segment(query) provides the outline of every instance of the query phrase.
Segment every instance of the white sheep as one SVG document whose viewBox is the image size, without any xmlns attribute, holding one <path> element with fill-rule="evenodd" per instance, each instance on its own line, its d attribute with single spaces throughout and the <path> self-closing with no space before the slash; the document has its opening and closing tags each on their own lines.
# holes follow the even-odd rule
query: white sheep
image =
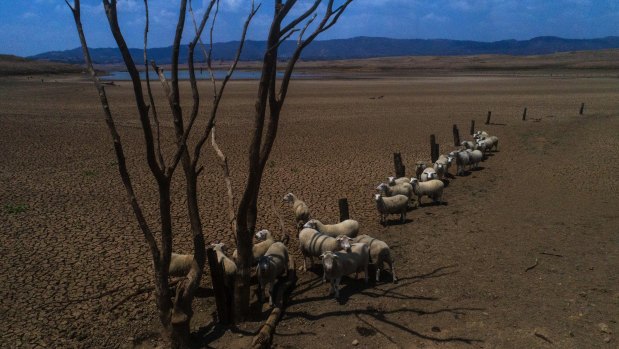
<svg viewBox="0 0 619 349">
<path fill-rule="evenodd" d="M 252 248 L 253 261 L 252 264 L 255 265 L 258 261 L 258 259 L 264 255 L 268 249 L 275 241 L 270 231 L 268 230 L 261 230 L 255 234 L 255 237 L 259 242 L 253 245 Z M 232 259 L 237 262 L 238 253 L 235 248 L 232 255 Z"/>
<path fill-rule="evenodd" d="M 435 162 L 433 167 L 436 173 L 437 177 L 437 178 L 442 180 L 447 172 L 447 163 L 446 161 L 444 162 L 440 159 Z"/>
<path fill-rule="evenodd" d="M 409 208 L 417 207 L 417 203 L 415 200 L 415 196 L 413 195 L 412 186 L 410 183 L 404 183 L 391 186 L 385 183 L 382 183 L 375 188 L 383 196 L 389 197 L 397 195 L 406 195 L 409 199 Z"/>
<path fill-rule="evenodd" d="M 450 155 L 445 155 L 441 154 L 437 160 L 435 164 L 443 164 L 445 168 L 444 173 L 445 174 L 449 173 L 449 169 L 454 159 L 454 157 Z M 435 168 L 435 171 L 436 169 L 438 174 L 439 172 L 436 168 Z M 440 178 L 440 174 L 439 173 L 439 178 Z"/>
<path fill-rule="evenodd" d="M 475 142 L 471 141 L 462 141 L 461 144 L 465 149 L 473 149 L 475 146 Z"/>
<path fill-rule="evenodd" d="M 364 271 L 364 278 L 367 285 L 368 277 L 369 249 L 367 245 L 362 243 L 353 243 L 350 248 L 350 252 L 326 252 L 321 255 L 323 267 L 326 277 L 331 281 L 331 293 L 335 292 L 335 298 L 339 298 L 339 284 L 343 276 L 355 273 L 357 278 L 360 271 Z"/>
<path fill-rule="evenodd" d="M 299 248 L 303 256 L 303 264 L 302 271 L 307 271 L 307 266 L 306 261 L 308 257 L 310 260 L 310 266 L 313 266 L 313 257 L 317 257 L 328 251 L 335 251 L 341 249 L 341 242 L 337 240 L 337 238 L 323 234 L 310 226 L 308 222 L 300 232 L 298 236 L 299 244 Z"/>
<path fill-rule="evenodd" d="M 483 159 L 483 152 L 480 150 L 466 150 L 469 154 L 469 164 L 474 167 L 473 168 L 477 169 L 479 166 L 479 161 L 480 163 Z"/>
<path fill-rule="evenodd" d="M 410 178 L 406 177 L 394 178 L 396 177 L 388 177 L 388 183 L 390 186 L 394 186 L 400 184 L 406 183 L 410 183 Z"/>
<path fill-rule="evenodd" d="M 169 268 L 169 276 L 182 277 L 186 276 L 190 269 L 193 263 L 193 254 L 182 254 L 172 253 Z"/>
<path fill-rule="evenodd" d="M 444 187 L 444 183 L 442 181 L 435 179 L 425 182 L 420 182 L 414 178 L 411 182 L 413 186 L 414 193 L 417 195 L 419 203 L 421 203 L 421 199 L 423 196 L 427 196 L 435 202 L 442 203 L 442 195 Z"/>
<path fill-rule="evenodd" d="M 221 265 L 224 272 L 224 284 L 228 289 L 232 289 L 236 272 L 237 267 L 234 261 L 227 256 L 224 251 L 226 245 L 222 243 L 216 243 L 211 245 L 217 256 L 217 262 Z"/>
<path fill-rule="evenodd" d="M 494 136 L 490 136 L 484 137 L 483 136 L 479 138 L 478 142 L 479 146 L 485 148 L 486 151 L 491 151 L 492 149 L 497 150 L 498 150 L 498 137 Z"/>
<path fill-rule="evenodd" d="M 389 214 L 400 214 L 401 223 L 405 223 L 407 210 L 410 202 L 410 198 L 404 195 L 397 195 L 390 197 L 384 197 L 379 194 L 375 194 L 374 200 L 376 201 L 377 209 L 380 215 L 380 223 L 383 224 L 386 222 L 386 219 Z"/>
<path fill-rule="evenodd" d="M 358 221 L 350 219 L 345 220 L 336 224 L 324 224 L 316 219 L 310 219 L 304 226 L 304 227 L 318 230 L 321 233 L 332 237 L 336 237 L 342 235 L 353 237 L 357 235 L 359 231 L 359 225 Z"/>
<path fill-rule="evenodd" d="M 263 300 L 263 294 L 266 289 L 266 285 L 269 284 L 269 305 L 273 305 L 273 289 L 276 279 L 287 271 L 289 258 L 286 246 L 280 242 L 275 242 L 269 247 L 264 256 L 260 257 L 256 269 L 256 273 L 259 284 L 259 299 L 262 304 Z"/>
<path fill-rule="evenodd" d="M 366 244 L 369 247 L 370 261 L 372 263 L 376 266 L 376 281 L 378 282 L 380 278 L 380 271 L 384 270 L 384 263 L 388 264 L 392 275 L 393 283 L 397 282 L 397 278 L 395 273 L 394 264 L 394 259 L 391 251 L 389 247 L 385 242 L 372 237 L 368 235 L 360 235 L 353 239 L 353 242 Z"/>
<path fill-rule="evenodd" d="M 462 151 L 455 151 L 449 154 L 454 154 L 454 156 L 456 160 L 457 168 L 456 175 L 463 175 L 465 170 L 465 165 L 470 165 L 469 160 L 469 154 L 465 151 L 460 150 Z"/>
<path fill-rule="evenodd" d="M 482 137 L 487 137 L 490 135 L 485 131 L 484 131 L 479 130 L 475 132 L 473 136 L 476 139 L 478 139 Z"/>
<path fill-rule="evenodd" d="M 289 193 L 284 196 L 283 201 L 292 204 L 292 208 L 295 215 L 296 222 L 298 230 L 310 219 L 310 212 L 308 206 L 303 201 L 299 199 L 292 193 Z"/>
<path fill-rule="evenodd" d="M 424 169 L 419 179 L 420 182 L 425 182 L 433 179 L 437 179 L 438 177 L 438 175 L 436 171 L 433 167 L 426 167 L 428 168 Z"/>
</svg>

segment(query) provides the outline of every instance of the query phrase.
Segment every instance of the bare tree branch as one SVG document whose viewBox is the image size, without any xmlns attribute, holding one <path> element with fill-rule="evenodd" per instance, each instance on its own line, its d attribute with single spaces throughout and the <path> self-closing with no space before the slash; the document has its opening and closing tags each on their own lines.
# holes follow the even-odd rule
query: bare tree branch
<svg viewBox="0 0 619 349">
<path fill-rule="evenodd" d="M 216 141 L 216 129 L 214 125 L 211 132 L 211 140 L 212 146 L 214 150 L 220 161 L 220 165 L 222 168 L 225 184 L 226 184 L 228 201 L 228 211 L 229 221 L 231 232 L 235 232 L 236 228 L 235 222 L 236 220 L 236 216 L 234 208 L 234 197 L 227 158 L 219 147 Z"/>
<path fill-rule="evenodd" d="M 285 34 L 294 28 L 300 23 L 310 16 L 317 8 L 322 1 L 323 0 L 315 0 L 313 4 L 308 10 L 285 26 L 281 31 L 282 34 Z"/>
<path fill-rule="evenodd" d="M 144 41 L 144 62 L 145 72 L 147 91 L 152 112 L 153 116 L 153 121 L 155 122 L 156 130 L 157 155 L 159 163 L 159 167 L 163 169 L 166 167 L 161 148 L 160 131 L 160 125 L 157 112 L 156 107 L 151 88 L 150 81 L 148 60 L 147 53 L 147 43 L 149 27 L 149 15 L 148 0 L 144 0 L 145 12 L 145 18 Z"/>
<path fill-rule="evenodd" d="M 236 68 L 241 56 L 245 41 L 247 32 L 252 19 L 260 8 L 260 4 L 256 7 L 254 7 L 254 1 L 252 0 L 252 7 L 250 13 L 245 21 L 239 45 L 232 63 L 230 66 L 226 75 L 223 79 L 220 86 L 219 91 L 215 93 L 215 98 L 210 112 L 210 116 L 204 131 L 200 139 L 197 143 L 194 149 L 194 156 L 193 161 L 195 166 L 199 160 L 201 149 L 208 138 L 212 128 L 214 127 L 214 121 L 217 114 L 219 105 L 225 89 Z M 213 70 L 209 62 L 209 71 Z"/>
<path fill-rule="evenodd" d="M 136 198 L 133 187 L 131 178 L 127 168 L 124 152 L 121 140 L 111 113 L 105 90 L 95 72 L 81 23 L 80 0 L 74 0 L 74 6 L 68 5 L 72 12 L 79 36 L 85 62 L 90 75 L 99 94 L 99 98 L 104 112 L 106 124 L 113 140 L 115 152 L 117 159 L 119 172 L 129 200 L 130 204 L 149 247 L 152 255 L 153 261 L 159 261 L 160 257 L 160 252 L 152 232 L 143 214 L 141 207 Z M 158 263 L 154 263 L 155 272 L 158 274 L 161 266 Z"/>
<path fill-rule="evenodd" d="M 155 177 L 159 181 L 163 180 L 163 169 L 158 166 L 155 153 L 153 135 L 148 114 L 148 108 L 145 103 L 138 71 L 119 27 L 115 0 L 103 0 L 104 6 L 110 27 L 112 33 L 118 46 L 132 81 L 136 104 L 139 114 L 145 140 L 147 156 L 147 161 L 151 171 Z"/>
</svg>

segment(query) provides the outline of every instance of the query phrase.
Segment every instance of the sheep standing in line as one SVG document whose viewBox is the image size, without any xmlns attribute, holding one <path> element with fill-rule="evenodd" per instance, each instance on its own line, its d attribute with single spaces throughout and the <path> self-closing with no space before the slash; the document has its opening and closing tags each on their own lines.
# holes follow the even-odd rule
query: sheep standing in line
<svg viewBox="0 0 619 349">
<path fill-rule="evenodd" d="M 388 182 L 389 186 L 395 186 L 397 185 L 406 183 L 410 183 L 410 178 L 406 177 L 402 177 L 398 178 L 394 177 L 388 177 Z"/>
<path fill-rule="evenodd" d="M 447 164 L 438 160 L 434 163 L 434 165 L 433 167 L 436 173 L 438 179 L 442 180 L 444 178 L 447 171 Z"/>
<path fill-rule="evenodd" d="M 287 271 L 289 258 L 286 246 L 280 242 L 275 242 L 269 247 L 264 256 L 260 257 L 257 265 L 256 272 L 259 284 L 259 299 L 262 304 L 263 302 L 263 294 L 266 289 L 266 285 L 269 284 L 269 305 L 273 305 L 273 289 L 276 279 Z"/>
<path fill-rule="evenodd" d="M 419 179 L 420 182 L 425 182 L 433 179 L 437 179 L 438 177 L 438 175 L 436 171 L 433 167 L 427 167 L 422 173 Z"/>
<path fill-rule="evenodd" d="M 480 150 L 466 150 L 469 154 L 469 165 L 476 169 L 479 167 L 479 162 L 481 162 L 482 161 L 484 156 L 482 151 Z"/>
<path fill-rule="evenodd" d="M 283 201 L 287 203 L 292 204 L 292 208 L 295 216 L 297 228 L 298 231 L 310 218 L 310 212 L 308 206 L 303 201 L 299 199 L 292 193 L 289 193 L 284 196 Z"/>
<path fill-rule="evenodd" d="M 236 273 L 237 266 L 234 261 L 227 256 L 224 251 L 226 245 L 222 243 L 216 243 L 211 245 L 217 256 L 217 262 L 221 265 L 224 272 L 224 284 L 228 289 L 232 289 L 234 285 L 234 280 Z"/>
<path fill-rule="evenodd" d="M 169 268 L 169 275 L 176 277 L 182 277 L 186 276 L 190 269 L 193 263 L 193 254 L 182 254 L 172 253 Z"/>
<path fill-rule="evenodd" d="M 453 161 L 454 157 L 449 155 L 448 156 L 441 154 L 437 160 L 435 164 L 441 164 L 444 166 L 445 170 L 444 171 L 445 176 L 448 172 L 449 174 L 449 168 L 450 168 Z M 439 172 L 435 167 L 435 170 L 437 170 L 437 174 Z"/>
<path fill-rule="evenodd" d="M 393 283 L 397 282 L 394 266 L 394 259 L 391 251 L 389 247 L 385 242 L 372 237 L 368 235 L 360 235 L 353 239 L 353 242 L 358 243 L 363 243 L 368 245 L 370 257 L 370 263 L 374 263 L 376 267 L 376 281 L 378 282 L 380 278 L 380 274 L 381 270 L 385 270 L 384 267 L 385 263 L 388 264 L 392 275 Z"/>
<path fill-rule="evenodd" d="M 404 183 L 391 186 L 385 183 L 381 183 L 376 189 L 383 196 L 389 197 L 397 195 L 406 195 L 409 199 L 409 203 L 408 207 L 413 208 L 417 207 L 417 203 L 415 200 L 415 196 L 413 195 L 412 186 L 410 183 Z"/>
<path fill-rule="evenodd" d="M 270 231 L 268 230 L 261 230 L 255 234 L 255 239 L 260 241 L 252 246 L 252 250 L 253 260 L 252 265 L 258 264 L 258 259 L 264 255 L 268 249 L 275 241 Z M 238 253 L 235 248 L 232 255 L 232 259 L 237 262 Z"/>
<path fill-rule="evenodd" d="M 462 141 L 460 145 L 466 149 L 474 149 L 475 145 L 475 142 L 471 141 Z"/>
<path fill-rule="evenodd" d="M 465 170 L 465 166 L 468 165 L 470 166 L 469 161 L 469 154 L 465 151 L 455 151 L 449 154 L 453 154 L 456 160 L 457 168 L 456 175 L 463 175 Z"/>
<path fill-rule="evenodd" d="M 478 143 L 480 147 L 484 147 L 486 151 L 498 150 L 498 137 L 494 136 L 483 137 L 482 135 L 478 141 Z"/>
<path fill-rule="evenodd" d="M 335 238 L 321 233 L 312 227 L 308 222 L 300 232 L 298 237 L 299 243 L 299 248 L 303 256 L 303 264 L 302 271 L 307 271 L 307 266 L 306 261 L 308 257 L 310 260 L 310 267 L 314 265 L 313 257 L 318 257 L 325 252 L 330 251 L 335 251 L 341 249 L 341 242 Z"/>
<path fill-rule="evenodd" d="M 411 182 L 413 186 L 414 193 L 417 195 L 419 203 L 421 203 L 421 199 L 423 196 L 427 196 L 432 199 L 436 203 L 442 203 L 442 195 L 444 187 L 444 183 L 442 181 L 435 179 L 425 182 L 420 182 L 414 178 Z"/>
<path fill-rule="evenodd" d="M 404 195 L 397 195 L 390 197 L 384 197 L 379 194 L 375 194 L 374 200 L 376 201 L 377 209 L 380 215 L 380 223 L 385 224 L 388 214 L 400 214 L 401 223 L 405 223 L 407 210 L 410 202 L 410 198 Z"/>
<path fill-rule="evenodd" d="M 353 237 L 357 235 L 359 231 L 359 225 L 358 221 L 352 219 L 348 219 L 338 223 L 334 224 L 324 224 L 316 219 L 310 219 L 303 227 L 314 229 L 318 231 L 323 234 L 327 235 L 331 237 L 336 237 L 342 235 Z"/>
<path fill-rule="evenodd" d="M 321 255 L 324 271 L 327 278 L 331 283 L 331 293 L 335 293 L 335 298 L 339 298 L 339 285 L 342 277 L 349 274 L 356 273 L 357 278 L 360 271 L 364 271 L 366 285 L 368 281 L 368 277 L 369 249 L 367 245 L 362 243 L 353 243 L 350 248 L 350 252 L 326 252 Z"/>
</svg>

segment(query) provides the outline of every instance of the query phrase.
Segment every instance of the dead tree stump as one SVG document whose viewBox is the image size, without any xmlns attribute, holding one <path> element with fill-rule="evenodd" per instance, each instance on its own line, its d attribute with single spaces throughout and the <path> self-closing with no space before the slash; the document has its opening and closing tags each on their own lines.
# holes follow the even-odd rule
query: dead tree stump
<svg viewBox="0 0 619 349">
<path fill-rule="evenodd" d="M 585 102 L 581 103 L 579 114 L 579 115 L 583 115 L 584 111 L 584 109 L 585 103 L 583 103 Z"/>
<path fill-rule="evenodd" d="M 217 312 L 218 324 L 227 325 L 231 323 L 231 306 L 232 302 L 231 298 L 232 292 L 228 293 L 224 285 L 224 274 L 222 266 L 218 262 L 216 252 L 211 248 L 206 249 L 207 257 L 215 298 Z"/>
<path fill-rule="evenodd" d="M 523 112 L 522 119 L 524 121 L 526 120 L 527 112 L 527 108 L 525 107 Z"/>
<path fill-rule="evenodd" d="M 488 125 L 490 124 L 491 116 L 491 111 L 488 111 L 487 118 L 485 124 Z"/>
<path fill-rule="evenodd" d="M 471 120 L 470 135 L 474 135 L 475 131 L 475 120 Z"/>
</svg>

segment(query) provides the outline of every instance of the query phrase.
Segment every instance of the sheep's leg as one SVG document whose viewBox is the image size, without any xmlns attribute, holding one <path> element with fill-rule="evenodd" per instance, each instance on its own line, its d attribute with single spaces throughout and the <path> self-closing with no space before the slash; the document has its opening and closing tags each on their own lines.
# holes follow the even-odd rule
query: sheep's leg
<svg viewBox="0 0 619 349">
<path fill-rule="evenodd" d="M 369 280 L 368 271 L 368 264 L 366 263 L 364 267 L 364 278 L 365 284 L 368 284 Z"/>
<path fill-rule="evenodd" d="M 273 298 L 272 298 L 275 281 L 271 281 L 269 291 L 269 305 L 272 306 L 273 306 Z"/>
<path fill-rule="evenodd" d="M 396 283 L 397 281 L 397 279 L 394 267 L 394 262 L 392 261 L 388 264 L 390 265 L 390 269 L 392 274 L 393 283 Z"/>
<path fill-rule="evenodd" d="M 376 266 L 376 282 L 379 282 L 380 278 L 380 269 L 377 263 Z"/>
<path fill-rule="evenodd" d="M 335 296 L 336 299 L 339 298 L 339 285 L 341 278 L 342 277 L 337 277 L 335 280 L 334 286 Z"/>
<path fill-rule="evenodd" d="M 259 280 L 258 287 L 259 285 L 258 292 L 258 296 L 260 304 L 263 304 L 264 302 L 263 291 L 264 293 L 264 285 L 262 280 Z"/>
</svg>

